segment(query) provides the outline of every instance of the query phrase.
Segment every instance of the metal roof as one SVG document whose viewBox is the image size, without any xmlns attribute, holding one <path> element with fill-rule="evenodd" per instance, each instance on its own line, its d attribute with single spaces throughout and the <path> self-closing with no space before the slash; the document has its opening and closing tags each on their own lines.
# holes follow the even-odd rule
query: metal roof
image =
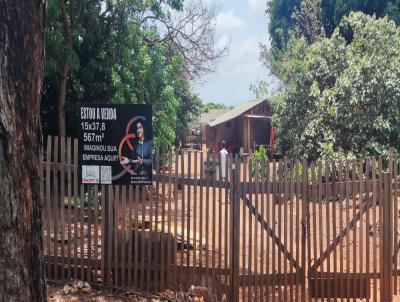
<svg viewBox="0 0 400 302">
<path fill-rule="evenodd" d="M 256 100 L 251 100 L 243 103 L 239 105 L 231 110 L 223 114 L 218 117 L 213 121 L 209 122 L 209 126 L 212 127 L 216 126 L 223 123 L 233 119 L 239 116 L 258 105 L 267 100 L 265 99 L 254 99 Z"/>
<path fill-rule="evenodd" d="M 231 109 L 225 108 L 221 109 L 212 109 L 207 112 L 208 113 L 203 113 L 196 122 L 199 123 L 203 124 L 203 123 L 207 124 L 215 120 L 220 116 L 224 114 L 230 110 Z"/>
</svg>

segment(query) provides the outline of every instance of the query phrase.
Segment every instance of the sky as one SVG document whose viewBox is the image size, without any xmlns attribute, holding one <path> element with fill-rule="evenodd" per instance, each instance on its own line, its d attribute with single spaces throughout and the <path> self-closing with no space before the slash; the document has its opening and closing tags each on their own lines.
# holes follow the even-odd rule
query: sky
<svg viewBox="0 0 400 302">
<path fill-rule="evenodd" d="M 259 42 L 269 46 L 268 23 L 269 19 L 265 12 L 267 0 L 206 0 L 207 3 L 214 6 L 217 12 L 216 23 L 216 46 L 220 47 L 229 43 L 229 50 L 226 56 L 218 61 L 215 72 L 204 76 L 201 80 L 194 83 L 194 87 L 203 101 L 221 103 L 230 106 L 234 106 L 251 99 L 255 98 L 254 93 L 249 90 L 250 84 L 256 84 L 257 80 L 263 80 L 268 81 L 268 77 L 269 73 L 265 66 L 260 62 L 260 51 Z"/>
</svg>

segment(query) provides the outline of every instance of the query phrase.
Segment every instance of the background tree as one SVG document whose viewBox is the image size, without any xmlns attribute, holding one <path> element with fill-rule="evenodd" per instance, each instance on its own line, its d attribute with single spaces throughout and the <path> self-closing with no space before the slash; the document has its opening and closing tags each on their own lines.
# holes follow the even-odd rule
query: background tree
<svg viewBox="0 0 400 302">
<path fill-rule="evenodd" d="M 292 15 L 293 20 L 294 19 L 300 34 L 306 38 L 309 44 L 314 43 L 319 37 L 323 36 L 324 32 L 324 28 L 322 20 L 322 13 L 320 0 L 303 0 L 301 3 L 300 8 L 295 10 Z"/>
<path fill-rule="evenodd" d="M 354 11 L 359 11 L 372 16 L 381 17 L 387 15 L 399 25 L 400 17 L 400 0 L 355 0 L 351 1 L 345 0 L 320 0 L 321 14 L 321 20 L 326 35 L 330 36 L 338 25 L 343 17 Z M 272 42 L 272 48 L 280 50 L 284 48 L 289 37 L 289 31 L 294 30 L 298 23 L 293 16 L 295 12 L 300 10 L 301 2 L 310 2 L 310 0 L 270 0 L 268 4 L 267 12 L 270 16 L 269 30 Z M 310 10 L 310 16 L 312 11 Z"/>
<path fill-rule="evenodd" d="M 160 29 L 159 37 L 146 39 L 149 44 L 160 43 L 165 46 L 168 52 L 167 57 L 171 54 L 177 54 L 183 61 L 182 67 L 189 79 L 198 79 L 205 74 L 214 71 L 216 61 L 226 53 L 227 45 L 220 49 L 216 49 L 214 41 L 216 13 L 214 9 L 204 5 L 202 1 L 187 1 L 184 9 L 179 11 L 175 10 L 166 18 L 164 14 L 157 16 L 147 15 L 141 21 L 147 28 L 156 26 Z"/>
<path fill-rule="evenodd" d="M 226 109 L 229 107 L 224 104 L 213 102 L 206 102 L 201 104 L 200 112 L 203 113 L 207 113 L 211 110 L 216 109 Z"/>
<path fill-rule="evenodd" d="M 46 289 L 42 258 L 42 207 L 39 189 L 39 154 L 41 142 L 40 115 L 40 101 L 42 84 L 44 49 L 44 25 L 46 1 L 0 0 L 0 144 L 0 205 L 1 209 L 0 220 L 0 301 L 46 301 Z"/>
<path fill-rule="evenodd" d="M 176 88 L 175 94 L 180 101 L 177 110 L 177 115 L 178 117 L 176 123 L 176 140 L 184 141 L 184 138 L 188 135 L 189 131 L 188 125 L 198 117 L 201 115 L 202 102 L 200 98 L 195 94 L 192 91 L 188 81 L 181 78 L 181 85 Z"/>
<path fill-rule="evenodd" d="M 58 83 L 63 70 L 63 58 L 67 57 L 69 66 L 66 83 L 64 109 L 66 117 L 65 134 L 76 136 L 75 110 L 77 102 L 124 103 L 144 103 L 153 105 L 155 140 L 156 144 L 171 144 L 174 140 L 177 127 L 177 111 L 187 108 L 188 117 L 190 112 L 197 110 L 188 105 L 197 106 L 197 102 L 181 94 L 182 82 L 188 82 L 212 70 L 213 63 L 222 55 L 224 50 L 215 50 L 213 40 L 215 28 L 212 20 L 215 16 L 214 11 L 205 9 L 200 2 L 193 2 L 183 9 L 182 0 L 158 1 L 144 1 L 130 0 L 114 1 L 94 0 L 88 1 L 78 0 L 72 2 L 65 0 L 68 21 L 67 24 L 74 25 L 72 32 L 72 49 L 68 47 L 68 37 L 63 21 L 64 17 L 59 0 L 50 0 L 49 7 L 48 28 L 45 87 L 43 98 L 42 114 L 46 121 L 45 132 L 53 134 L 57 133 L 62 134 L 63 125 L 55 119 L 62 110 L 62 100 L 57 106 L 55 99 L 64 93 L 58 91 L 64 87 Z M 67 56 L 63 56 L 59 49 L 64 49 Z"/>
<path fill-rule="evenodd" d="M 286 72 L 284 58 L 286 51 L 291 51 L 288 49 L 287 40 L 289 39 L 290 35 L 298 37 L 304 37 L 310 45 L 318 39 L 325 37 L 324 25 L 322 21 L 323 16 L 323 12 L 321 8 L 321 0 L 302 0 L 298 5 L 293 2 L 291 7 L 292 11 L 290 21 L 285 28 L 282 28 L 276 31 L 284 34 L 278 37 L 271 32 L 272 42 L 272 46 L 270 49 L 265 45 L 261 44 L 261 59 L 268 68 L 271 73 L 279 80 L 284 77 Z M 257 94 L 266 89 L 265 83 L 262 81 L 250 87 L 250 89 Z M 280 81 L 278 81 L 277 87 L 274 91 L 270 93 L 271 96 L 278 91 L 282 89 Z M 270 31 L 273 29 L 270 25 Z"/>
<path fill-rule="evenodd" d="M 297 38 L 293 33 L 289 38 L 286 50 L 282 58 L 285 68 L 281 70 L 281 80 L 285 88 L 275 101 L 274 123 L 277 128 L 277 144 L 281 152 L 296 158 L 304 157 L 312 160 L 323 157 L 330 158 L 377 155 L 386 155 L 389 146 L 399 150 L 400 132 L 400 47 L 400 30 L 395 23 L 387 18 L 378 19 L 359 13 L 352 13 L 349 17 L 345 17 L 330 38 L 324 38 L 310 45 L 305 37 Z M 351 36 L 351 44 L 346 40 Z"/>
<path fill-rule="evenodd" d="M 279 50 L 283 48 L 286 43 L 288 39 L 289 34 L 289 30 L 295 28 L 295 22 L 292 17 L 293 12 L 294 13 L 295 9 L 300 7 L 301 0 L 272 0 L 268 2 L 267 13 L 270 16 L 269 31 L 273 48 L 275 48 Z"/>
<path fill-rule="evenodd" d="M 46 34 L 46 72 L 45 77 L 50 79 L 55 88 L 53 93 L 57 100 L 55 106 L 57 109 L 57 116 L 58 136 L 66 136 L 65 116 L 68 112 L 66 107 L 67 87 L 69 76 L 79 70 L 81 61 L 79 57 L 79 45 L 83 42 L 83 38 L 87 38 L 91 39 L 95 38 L 94 34 L 100 34 L 96 38 L 109 37 L 111 28 L 106 25 L 112 22 L 107 21 L 108 14 L 111 10 L 108 6 L 103 10 L 104 1 L 94 0 L 80 0 L 76 1 L 66 0 L 50 0 L 49 3 Z M 82 89 L 77 78 L 72 77 L 73 83 L 73 89 L 78 92 Z M 85 31 L 90 26 L 91 32 Z M 51 86 L 46 85 L 48 91 Z M 98 46 L 102 45 L 97 42 Z"/>
</svg>

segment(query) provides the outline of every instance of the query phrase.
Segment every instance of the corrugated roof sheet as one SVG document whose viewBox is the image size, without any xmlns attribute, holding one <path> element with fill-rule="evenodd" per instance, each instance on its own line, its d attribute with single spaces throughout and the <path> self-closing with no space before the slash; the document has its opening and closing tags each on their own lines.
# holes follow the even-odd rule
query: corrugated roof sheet
<svg viewBox="0 0 400 302">
<path fill-rule="evenodd" d="M 230 110 L 229 108 L 226 108 L 222 109 L 213 109 L 209 110 L 209 112 L 201 114 L 201 115 L 198 120 L 197 123 L 208 123 L 215 120 L 220 116 L 224 114 Z"/>
<path fill-rule="evenodd" d="M 267 100 L 265 99 L 254 99 L 256 100 L 251 100 L 243 103 L 239 105 L 231 110 L 223 114 L 217 118 L 213 121 L 209 122 L 209 126 L 212 127 L 216 126 L 223 123 L 233 119 L 237 117 L 256 106 L 265 101 Z"/>
</svg>

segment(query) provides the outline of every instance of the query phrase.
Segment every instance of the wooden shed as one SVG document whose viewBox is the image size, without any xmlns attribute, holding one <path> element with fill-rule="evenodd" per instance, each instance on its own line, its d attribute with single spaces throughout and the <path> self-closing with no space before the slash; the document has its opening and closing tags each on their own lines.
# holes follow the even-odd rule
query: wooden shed
<svg viewBox="0 0 400 302">
<path fill-rule="evenodd" d="M 212 109 L 207 112 L 202 114 L 193 122 L 189 126 L 189 131 L 187 136 L 185 137 L 184 144 L 187 148 L 189 145 L 197 147 L 203 148 L 196 145 L 201 145 L 206 142 L 206 128 L 210 122 L 214 121 L 220 116 L 224 114 L 231 109 L 225 108 L 221 109 Z"/>
<path fill-rule="evenodd" d="M 206 143 L 208 148 L 212 148 L 215 150 L 219 150 L 221 141 L 225 140 L 228 146 L 228 152 L 237 153 L 242 146 L 245 152 L 248 153 L 252 152 L 256 148 L 261 145 L 269 147 L 271 127 L 271 120 L 272 112 L 270 104 L 266 99 L 255 99 L 243 103 L 229 111 L 221 115 L 213 121 L 209 122 L 206 128 Z"/>
</svg>

